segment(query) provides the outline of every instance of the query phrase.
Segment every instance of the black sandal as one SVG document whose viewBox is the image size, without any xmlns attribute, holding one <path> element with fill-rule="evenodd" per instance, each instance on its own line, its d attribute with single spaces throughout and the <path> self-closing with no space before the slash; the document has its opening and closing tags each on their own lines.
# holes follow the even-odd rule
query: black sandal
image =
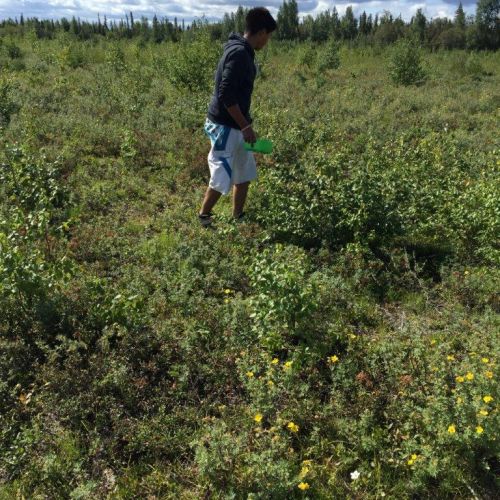
<svg viewBox="0 0 500 500">
<path fill-rule="evenodd" d="M 206 214 L 198 214 L 199 221 L 202 227 L 208 227 L 213 223 L 213 219 L 212 218 L 214 214 L 211 212 L 210 212 Z"/>
</svg>

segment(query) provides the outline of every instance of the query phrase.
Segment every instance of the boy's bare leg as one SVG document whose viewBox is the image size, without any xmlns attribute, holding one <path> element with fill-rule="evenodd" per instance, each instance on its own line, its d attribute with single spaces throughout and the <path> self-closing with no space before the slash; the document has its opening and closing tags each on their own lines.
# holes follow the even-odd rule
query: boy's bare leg
<svg viewBox="0 0 500 500">
<path fill-rule="evenodd" d="M 209 187 L 208 187 L 206 192 L 200 212 L 200 214 L 208 214 L 212 209 L 215 205 L 219 199 L 221 195 L 221 193 Z"/>
<path fill-rule="evenodd" d="M 243 211 L 243 210 L 247 196 L 249 186 L 250 182 L 249 181 L 243 183 L 234 185 L 233 198 L 233 217 L 237 218 Z"/>
</svg>

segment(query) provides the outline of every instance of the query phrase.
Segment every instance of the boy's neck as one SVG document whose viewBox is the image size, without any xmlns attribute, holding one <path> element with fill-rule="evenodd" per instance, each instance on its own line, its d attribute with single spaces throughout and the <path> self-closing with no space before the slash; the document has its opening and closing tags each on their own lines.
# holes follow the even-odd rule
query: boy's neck
<svg viewBox="0 0 500 500">
<path fill-rule="evenodd" d="M 247 32 L 245 32 L 243 36 L 254 50 L 255 50 L 256 46 L 256 42 L 253 36 Z"/>
</svg>

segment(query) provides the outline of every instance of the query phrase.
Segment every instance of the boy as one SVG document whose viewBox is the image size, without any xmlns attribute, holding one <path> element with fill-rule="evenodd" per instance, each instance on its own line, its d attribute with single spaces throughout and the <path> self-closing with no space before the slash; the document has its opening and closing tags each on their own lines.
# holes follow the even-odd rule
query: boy
<svg viewBox="0 0 500 500">
<path fill-rule="evenodd" d="M 210 173 L 210 180 L 198 218 L 202 226 L 207 227 L 212 223 L 212 210 L 222 194 L 228 194 L 234 184 L 233 201 L 233 217 L 240 220 L 244 214 L 243 210 L 250 182 L 257 176 L 255 159 L 252 152 L 244 150 L 244 141 L 253 144 L 257 139 L 252 127 L 250 112 L 251 97 L 256 71 L 254 60 L 255 50 L 260 50 L 266 45 L 277 25 L 269 11 L 263 7 L 250 9 L 247 15 L 244 36 L 235 33 L 231 33 L 217 68 L 215 79 L 215 88 L 209 108 L 205 124 L 205 131 L 211 140 L 211 148 L 208 158 Z"/>
</svg>

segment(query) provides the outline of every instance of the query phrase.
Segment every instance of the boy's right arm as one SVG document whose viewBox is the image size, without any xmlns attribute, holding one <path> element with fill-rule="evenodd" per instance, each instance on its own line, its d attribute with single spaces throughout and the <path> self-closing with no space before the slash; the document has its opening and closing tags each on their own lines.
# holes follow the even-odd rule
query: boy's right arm
<svg viewBox="0 0 500 500">
<path fill-rule="evenodd" d="M 255 132 L 242 113 L 237 100 L 237 90 L 241 76 L 241 68 L 244 67 L 243 61 L 241 60 L 242 54 L 235 52 L 226 59 L 221 79 L 218 90 L 218 97 L 225 107 L 230 115 L 238 125 L 242 131 L 243 135 L 245 141 L 252 143 L 256 142 L 256 137 Z"/>
<path fill-rule="evenodd" d="M 242 131 L 243 137 L 245 141 L 251 143 L 251 144 L 255 143 L 257 138 L 255 133 L 253 130 L 252 125 L 248 123 L 246 119 L 242 113 L 238 104 L 235 104 L 226 108 L 229 113 L 239 126 Z"/>
</svg>

